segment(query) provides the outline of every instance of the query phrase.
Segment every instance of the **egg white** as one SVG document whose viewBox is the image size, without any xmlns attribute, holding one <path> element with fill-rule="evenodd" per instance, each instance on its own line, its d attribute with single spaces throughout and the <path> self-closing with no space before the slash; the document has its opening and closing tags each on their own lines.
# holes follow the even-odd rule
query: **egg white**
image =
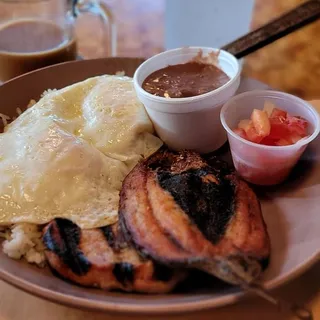
<svg viewBox="0 0 320 320">
<path fill-rule="evenodd" d="M 0 135 L 0 214 L 0 225 L 24 222 L 43 224 L 57 217 L 69 218 L 83 228 L 92 228 L 114 223 L 117 219 L 119 193 L 123 179 L 140 159 L 149 155 L 158 149 L 162 143 L 153 133 L 153 128 L 143 106 L 137 99 L 130 77 L 103 76 L 93 78 L 47 94 L 6 128 L 5 132 Z"/>
</svg>

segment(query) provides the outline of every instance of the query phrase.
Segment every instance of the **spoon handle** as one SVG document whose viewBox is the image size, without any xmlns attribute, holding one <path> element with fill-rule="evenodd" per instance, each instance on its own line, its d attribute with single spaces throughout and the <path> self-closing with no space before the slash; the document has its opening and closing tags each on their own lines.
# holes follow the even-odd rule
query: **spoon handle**
<svg viewBox="0 0 320 320">
<path fill-rule="evenodd" d="M 310 0 L 297 7 L 265 25 L 249 33 L 222 47 L 222 49 L 227 51 L 235 56 L 239 59 L 254 52 L 294 31 L 315 21 L 320 18 L 320 0 Z"/>
<path fill-rule="evenodd" d="M 280 311 L 288 311 L 292 313 L 297 319 L 304 320 L 313 320 L 313 317 L 312 312 L 305 307 L 299 305 L 295 303 L 289 302 L 279 298 L 276 298 L 266 291 L 261 285 L 254 283 L 255 284 L 245 285 L 247 284 L 242 284 L 243 289 L 247 291 L 247 292 L 251 292 L 274 305 L 278 307 Z"/>
<path fill-rule="evenodd" d="M 313 320 L 312 312 L 305 307 L 292 302 L 287 301 L 283 299 L 275 297 L 266 290 L 263 285 L 256 281 L 256 280 L 261 272 L 261 268 L 255 260 L 245 256 L 233 257 L 226 258 L 216 257 L 215 259 L 195 262 L 193 266 L 217 277 L 229 283 L 238 285 L 246 292 L 256 295 L 274 305 L 281 311 L 288 311 L 300 320 Z"/>
</svg>

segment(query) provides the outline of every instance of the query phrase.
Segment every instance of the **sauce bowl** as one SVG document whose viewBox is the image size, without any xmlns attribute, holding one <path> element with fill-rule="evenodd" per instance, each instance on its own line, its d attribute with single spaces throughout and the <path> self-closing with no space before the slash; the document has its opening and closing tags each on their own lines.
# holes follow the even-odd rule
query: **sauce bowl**
<svg viewBox="0 0 320 320">
<path fill-rule="evenodd" d="M 236 93 L 240 83 L 240 67 L 237 59 L 233 55 L 221 49 L 218 58 L 218 67 L 228 75 L 230 80 L 222 86 L 214 90 L 204 94 L 196 96 L 183 98 L 166 98 L 153 95 L 145 91 L 142 87 L 143 81 L 153 72 L 170 65 L 180 64 L 189 62 L 198 55 L 201 49 L 204 57 L 210 53 L 219 50 L 215 48 L 199 47 L 185 47 L 167 51 L 154 56 L 147 60 L 137 69 L 134 75 L 134 84 L 139 100 L 143 103 L 159 137 L 172 149 L 176 150 L 187 149 L 194 150 L 201 153 L 206 153 L 214 151 L 223 145 L 227 140 L 226 134 L 220 122 L 220 113 L 222 105 Z"/>
</svg>

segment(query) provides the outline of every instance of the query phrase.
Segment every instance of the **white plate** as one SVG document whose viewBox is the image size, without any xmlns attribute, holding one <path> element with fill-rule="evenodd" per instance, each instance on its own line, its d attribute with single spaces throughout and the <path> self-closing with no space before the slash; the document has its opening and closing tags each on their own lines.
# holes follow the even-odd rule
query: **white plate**
<svg viewBox="0 0 320 320">
<path fill-rule="evenodd" d="M 270 234 L 272 246 L 271 263 L 264 276 L 265 284 L 270 289 L 279 286 L 296 277 L 317 261 L 320 255 L 320 216 L 318 206 L 320 195 L 320 140 L 316 139 L 306 152 L 290 178 L 284 185 L 267 189 L 262 187 L 257 191 L 261 200 L 264 217 Z M 94 289 L 86 289 L 62 280 L 52 275 L 49 269 L 43 270 L 20 261 L 11 260 L 0 251 L 0 279 L 32 294 L 60 303 L 77 307 L 103 311 L 109 311 L 127 313 L 161 313 L 165 314 L 200 310 L 217 307 L 235 302 L 243 296 L 242 292 L 238 289 L 213 280 L 205 286 L 196 286 L 179 292 L 163 295 L 150 295 L 110 292 Z M 20 77 L 0 86 L 0 112 L 14 116 L 16 106 L 22 107 L 27 105 L 31 98 L 37 99 L 44 90 L 50 88 L 59 88 L 92 76 L 124 70 L 131 76 L 141 59 L 109 58 L 111 59 L 86 60 L 63 64 L 40 70 Z M 240 91 L 265 88 L 266 86 L 256 81 L 245 79 L 241 85 Z"/>
</svg>

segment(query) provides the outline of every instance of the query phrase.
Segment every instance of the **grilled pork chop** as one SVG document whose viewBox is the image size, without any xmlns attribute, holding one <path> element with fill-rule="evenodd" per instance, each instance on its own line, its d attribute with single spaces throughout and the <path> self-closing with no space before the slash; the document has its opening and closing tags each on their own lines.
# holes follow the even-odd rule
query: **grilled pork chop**
<svg viewBox="0 0 320 320">
<path fill-rule="evenodd" d="M 175 287 L 178 282 L 185 278 L 186 273 L 183 271 L 173 270 L 140 256 L 136 250 L 126 243 L 122 236 L 117 224 L 110 226 L 88 230 L 82 230 L 75 224 L 69 220 L 65 219 L 57 218 L 47 225 L 44 231 L 43 240 L 46 247 L 46 257 L 50 266 L 62 277 L 84 286 L 97 287 L 108 290 L 117 289 L 125 291 L 131 291 L 151 293 L 162 293 L 170 291 Z"/>
<path fill-rule="evenodd" d="M 270 245 L 267 230 L 261 213 L 260 204 L 252 189 L 232 172 L 226 169 L 218 163 L 211 165 L 195 152 L 185 151 L 177 153 L 166 150 L 161 150 L 143 162 L 139 163 L 129 174 L 123 183 L 120 199 L 119 219 L 123 233 L 143 254 L 166 265 L 175 266 L 195 267 L 215 275 L 230 283 L 239 284 L 244 280 L 247 284 L 257 278 L 268 261 L 270 253 Z"/>
</svg>

